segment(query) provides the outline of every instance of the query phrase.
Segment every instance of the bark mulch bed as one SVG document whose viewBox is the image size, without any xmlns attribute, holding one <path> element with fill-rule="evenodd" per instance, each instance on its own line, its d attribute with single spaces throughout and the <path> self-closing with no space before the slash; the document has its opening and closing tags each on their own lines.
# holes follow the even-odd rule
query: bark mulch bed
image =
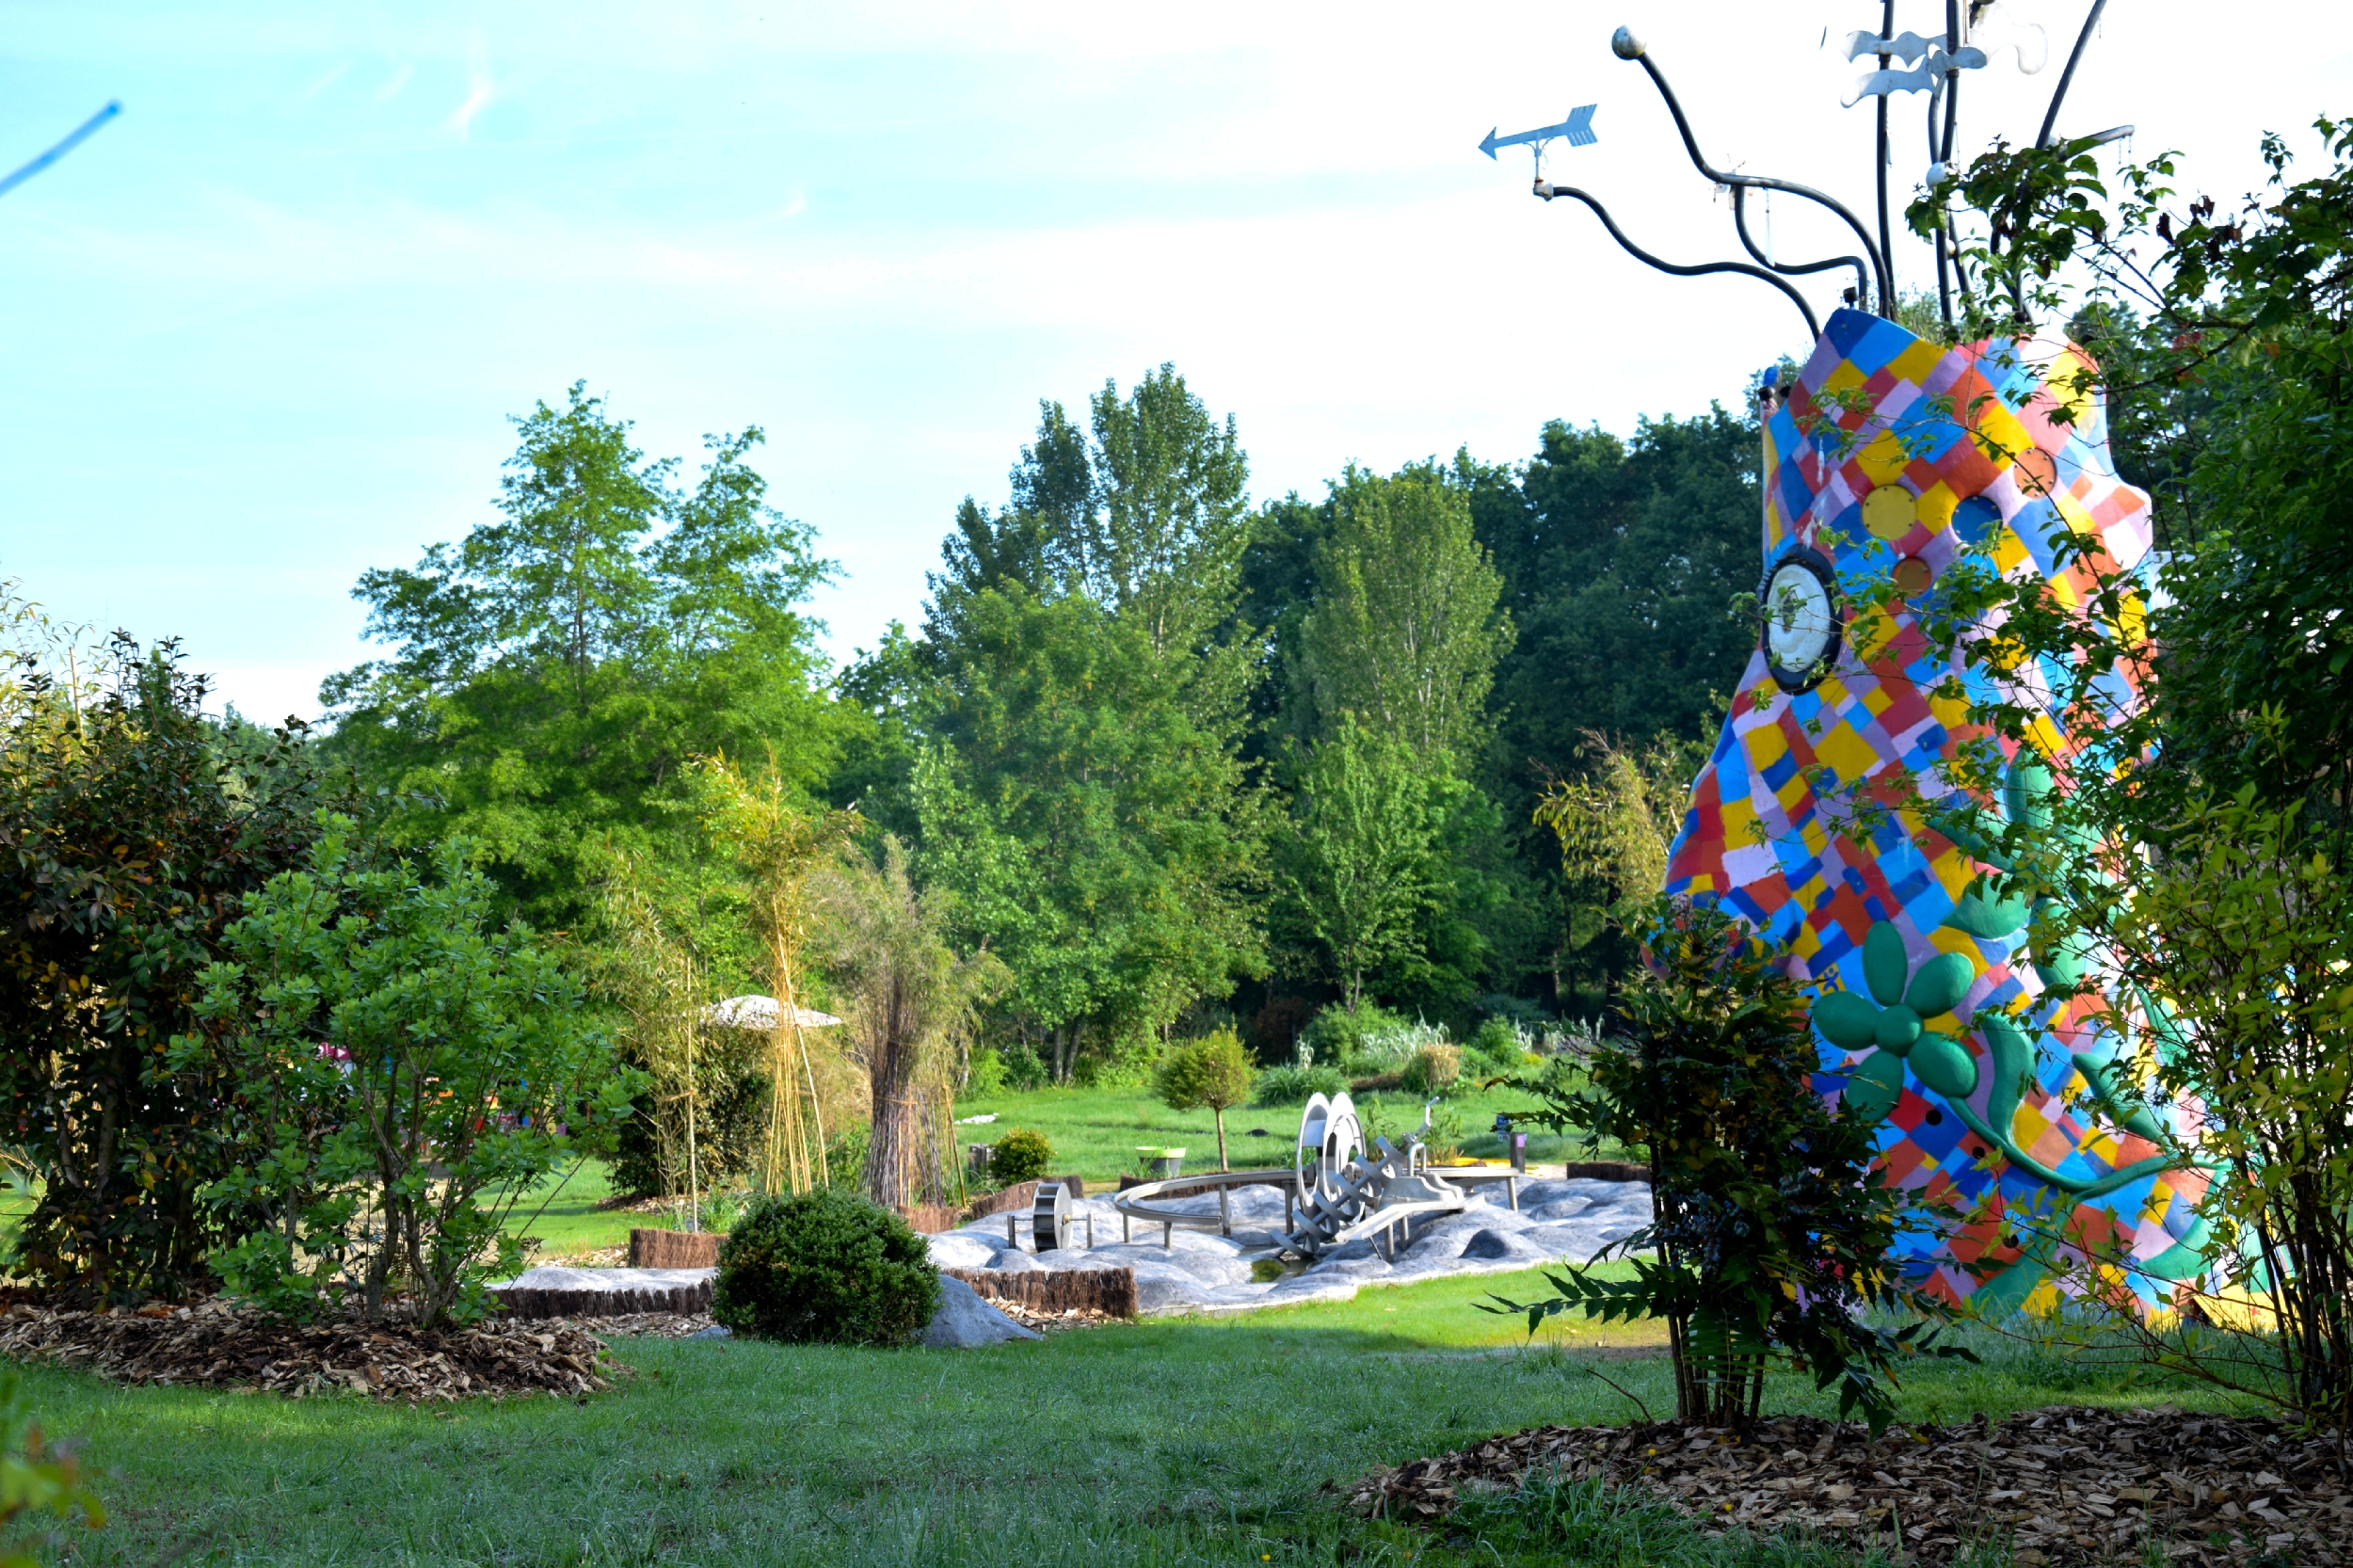
<svg viewBox="0 0 2353 1568">
<path fill-rule="evenodd" d="M 465 1328 L 422 1331 L 396 1320 L 374 1324 L 348 1321 L 301 1325 L 268 1318 L 215 1299 L 190 1306 L 101 1312 L 50 1309 L 20 1303 L 0 1316 L 0 1355 L 83 1368 L 120 1382 L 218 1386 L 295 1397 L 347 1390 L 388 1400 L 441 1400 L 486 1395 L 581 1397 L 611 1386 L 600 1339 L 576 1326 L 494 1320 Z"/>
<path fill-rule="evenodd" d="M 1348 1490 L 1357 1512 L 1433 1524 L 1453 1510 L 1460 1492 L 1515 1487 L 1530 1471 L 1651 1488 L 1710 1529 L 1799 1527 L 1855 1541 L 1901 1528 L 1904 1560 L 1928 1565 L 1948 1563 L 1965 1543 L 2009 1534 L 2022 1565 L 2137 1557 L 2151 1538 L 2176 1562 L 2218 1565 L 2262 1557 L 2311 1565 L 2353 1561 L 2353 1480 L 2339 1473 L 2334 1442 L 2297 1439 L 2281 1422 L 2155 1411 L 2056 1407 L 1989 1422 L 1914 1430 L 1893 1426 L 1875 1443 L 1862 1426 L 1798 1416 L 1763 1420 L 1745 1433 L 1660 1423 L 1621 1427 L 1536 1428 L 1367 1476 Z"/>
</svg>

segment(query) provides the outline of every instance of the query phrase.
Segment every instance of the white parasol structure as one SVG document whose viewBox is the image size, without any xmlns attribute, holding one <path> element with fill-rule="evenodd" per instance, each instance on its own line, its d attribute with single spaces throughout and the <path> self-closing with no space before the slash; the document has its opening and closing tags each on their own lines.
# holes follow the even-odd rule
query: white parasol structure
<svg viewBox="0 0 2353 1568">
<path fill-rule="evenodd" d="M 726 999 L 704 1009 L 703 1021 L 707 1026 L 769 1032 L 778 1027 L 779 1007 L 776 999 L 762 995 L 745 995 Z M 843 1021 L 833 1016 L 804 1007 L 794 1006 L 792 1021 L 802 1028 L 822 1028 L 838 1026 Z"/>
</svg>

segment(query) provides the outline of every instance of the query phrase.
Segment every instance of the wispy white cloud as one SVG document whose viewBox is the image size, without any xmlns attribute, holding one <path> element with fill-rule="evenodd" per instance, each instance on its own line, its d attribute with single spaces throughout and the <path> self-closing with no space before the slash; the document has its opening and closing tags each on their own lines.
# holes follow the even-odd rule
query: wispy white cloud
<svg viewBox="0 0 2353 1568">
<path fill-rule="evenodd" d="M 374 95 L 374 102 L 378 104 L 388 104 L 400 94 L 413 77 L 414 68 L 410 62 L 403 61 L 396 66 L 392 72 Z"/>
<path fill-rule="evenodd" d="M 467 94 L 446 122 L 447 127 L 456 131 L 461 140 L 466 139 L 476 116 L 498 97 L 496 85 L 490 74 L 485 52 L 478 41 L 469 52 Z"/>
</svg>

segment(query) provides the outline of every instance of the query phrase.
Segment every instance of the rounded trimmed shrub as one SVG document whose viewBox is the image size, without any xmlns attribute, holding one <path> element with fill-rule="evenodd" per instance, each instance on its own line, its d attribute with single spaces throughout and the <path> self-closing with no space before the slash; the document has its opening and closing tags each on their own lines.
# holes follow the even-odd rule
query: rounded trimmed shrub
<svg viewBox="0 0 2353 1568">
<path fill-rule="evenodd" d="M 731 1229 L 719 1250 L 712 1309 L 714 1320 L 738 1333 L 784 1341 L 894 1346 L 911 1342 L 926 1328 L 937 1304 L 939 1285 L 923 1240 L 898 1215 L 842 1187 L 821 1187 L 798 1195 L 763 1199 Z"/>
<path fill-rule="evenodd" d="M 1017 1128 L 1006 1134 L 995 1144 L 989 1173 L 1001 1187 L 1045 1177 L 1054 1157 L 1052 1145 L 1043 1133 L 1029 1128 Z"/>
</svg>

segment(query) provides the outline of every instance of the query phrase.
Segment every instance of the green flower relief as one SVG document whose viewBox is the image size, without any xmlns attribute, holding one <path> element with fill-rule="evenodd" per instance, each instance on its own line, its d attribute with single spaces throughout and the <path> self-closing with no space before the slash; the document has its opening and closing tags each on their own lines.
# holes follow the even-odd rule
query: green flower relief
<svg viewBox="0 0 2353 1568">
<path fill-rule="evenodd" d="M 1912 970 L 1900 933 L 1889 921 L 1875 921 L 1864 939 L 1863 963 L 1868 996 L 1846 990 L 1826 993 L 1817 1000 L 1811 1012 L 1815 1025 L 1831 1043 L 1849 1051 L 1877 1050 L 1853 1069 L 1847 1091 L 1848 1102 L 1875 1118 L 1890 1114 L 1901 1095 L 1906 1062 L 1923 1085 L 1951 1099 L 1974 1094 L 1980 1077 L 1975 1057 L 1955 1034 L 1929 1028 L 1929 1020 L 1953 1013 L 1975 977 L 1975 967 L 1965 953 L 1941 952 Z"/>
<path fill-rule="evenodd" d="M 1907 1072 L 1947 1105 L 1965 1126 L 2019 1171 L 2080 1201 L 2105 1194 L 2154 1171 L 2188 1163 L 2173 1154 L 2160 1154 L 2102 1176 L 2065 1176 L 2033 1158 L 2010 1134 L 2011 1121 L 2034 1076 L 2035 1046 L 2012 1020 L 1989 1011 L 1971 1020 L 1989 1052 L 1984 1066 L 1958 1033 L 1929 1027 L 1929 1021 L 1953 1015 L 1976 975 L 1975 965 L 1966 954 L 1942 952 L 1913 969 L 1901 935 L 1892 923 L 1880 920 L 1866 932 L 1862 959 L 1868 996 L 1843 990 L 1823 993 L 1813 1002 L 1811 1020 L 1823 1037 L 1841 1049 L 1871 1053 L 1849 1069 L 1844 1102 L 1875 1121 L 1892 1113 L 1903 1092 Z M 2133 1105 L 2115 1066 L 2079 1053 L 2073 1059 L 2095 1095 L 2117 1124 L 2152 1141 L 2163 1141 L 2163 1132 L 2150 1110 Z M 1986 1113 L 1979 1114 L 1966 1101 L 1990 1076 Z"/>
</svg>

